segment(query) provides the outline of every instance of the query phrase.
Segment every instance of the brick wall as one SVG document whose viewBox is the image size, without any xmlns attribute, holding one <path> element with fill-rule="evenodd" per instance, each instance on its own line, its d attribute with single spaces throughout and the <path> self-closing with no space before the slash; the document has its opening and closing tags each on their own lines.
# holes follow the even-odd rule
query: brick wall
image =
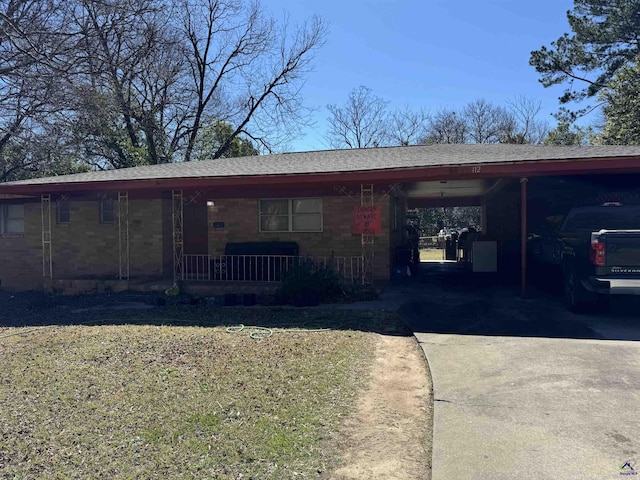
<svg viewBox="0 0 640 480">
<path fill-rule="evenodd" d="M 26 203 L 24 208 L 25 220 L 25 231 L 23 235 L 0 235 L 0 278 L 2 289 L 18 290 L 41 289 L 43 280 L 42 253 L 41 218 L 40 202 L 36 203 Z"/>
<path fill-rule="evenodd" d="M 130 273 L 131 277 L 144 276 L 163 276 L 163 263 L 164 259 L 163 244 L 164 235 L 163 228 L 163 200 L 134 200 L 129 202 L 129 226 L 130 248 Z"/>
<path fill-rule="evenodd" d="M 496 240 L 498 248 L 498 271 L 501 275 L 511 279 L 518 277 L 520 270 L 520 207 L 521 203 L 520 184 L 514 181 L 499 191 L 486 202 L 486 225 L 483 224 L 483 237 L 489 240 Z"/>
<path fill-rule="evenodd" d="M 70 201 L 70 222 L 66 224 L 56 224 L 55 219 L 55 202 L 52 202 L 52 269 L 54 278 L 62 278 L 98 276 L 116 276 L 119 270 L 118 241 L 118 227 L 117 220 L 113 223 L 100 223 L 99 201 Z"/>
<path fill-rule="evenodd" d="M 113 278 L 119 275 L 119 240 L 117 215 L 114 223 L 100 223 L 98 201 L 70 200 L 71 221 L 67 224 L 56 224 L 55 202 L 52 202 L 51 217 L 52 270 L 54 279 L 65 278 Z M 25 203 L 25 235 L 0 235 L 0 279 L 3 287 L 12 290 L 41 289 L 43 285 L 42 266 L 42 238 L 40 202 Z M 129 223 L 130 277 L 163 276 L 163 218 L 162 200 L 145 200 L 129 200 Z"/>
<path fill-rule="evenodd" d="M 214 207 L 208 207 L 208 227 L 209 255 L 223 255 L 226 243 L 231 242 L 268 241 L 296 241 L 300 248 L 300 254 L 319 257 L 331 255 L 345 257 L 362 256 L 361 236 L 351 234 L 354 207 L 360 202 L 344 196 L 323 197 L 323 231 L 315 233 L 307 232 L 259 232 L 258 199 L 216 199 Z M 389 231 L 390 219 L 389 200 L 377 198 L 375 203 L 382 206 L 382 234 L 375 237 L 375 274 L 377 279 L 388 279 L 391 266 L 389 261 L 390 239 Z M 224 228 L 213 228 L 213 222 L 224 222 Z"/>
<path fill-rule="evenodd" d="M 52 225 L 52 253 L 54 278 L 85 277 L 114 277 L 119 275 L 119 233 L 116 201 L 116 217 L 114 223 L 101 223 L 99 215 L 99 201 L 70 201 L 71 219 L 69 224 Z M 129 200 L 129 238 L 130 276 L 161 276 L 163 264 L 162 202 L 158 200 Z"/>
<path fill-rule="evenodd" d="M 296 241 L 300 247 L 300 255 L 321 256 L 359 257 L 362 253 L 361 236 L 351 234 L 353 207 L 360 203 L 348 196 L 323 197 L 323 233 L 275 233 L 258 231 L 258 199 L 218 199 L 214 207 L 208 207 L 208 246 L 210 255 L 222 255 L 227 242 L 267 241 Z M 55 203 L 52 202 L 52 258 L 54 279 L 71 278 L 113 278 L 119 275 L 119 251 L 117 214 L 115 223 L 100 224 L 98 201 L 70 199 L 70 224 L 56 224 Z M 130 277 L 153 276 L 158 277 L 170 275 L 172 266 L 172 237 L 171 200 L 159 199 L 129 200 Z M 40 201 L 25 204 L 25 235 L 0 236 L 0 278 L 3 288 L 15 290 L 43 289 L 41 216 Z M 393 231 L 394 206 L 388 198 L 376 197 L 376 204 L 382 207 L 382 233 L 375 236 L 375 279 L 384 281 L 389 278 L 393 257 L 390 253 L 399 241 L 401 230 Z M 400 201 L 398 225 L 404 225 L 404 205 Z M 224 222 L 224 228 L 214 229 L 213 222 Z"/>
</svg>

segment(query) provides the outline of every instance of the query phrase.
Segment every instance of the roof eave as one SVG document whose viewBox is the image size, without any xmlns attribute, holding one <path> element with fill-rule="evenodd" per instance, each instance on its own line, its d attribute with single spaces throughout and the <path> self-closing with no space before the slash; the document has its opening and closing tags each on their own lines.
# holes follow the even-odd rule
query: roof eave
<svg viewBox="0 0 640 480">
<path fill-rule="evenodd" d="M 338 172 L 206 177 L 178 177 L 143 179 L 124 179 L 101 181 L 44 183 L 0 184 L 0 193 L 29 195 L 45 193 L 59 193 L 75 191 L 108 190 L 113 191 L 190 189 L 223 187 L 268 186 L 278 185 L 283 186 L 326 185 L 352 183 L 398 183 L 426 180 L 516 177 L 527 177 L 551 175 L 566 175 L 604 173 L 640 173 L 640 157 L 603 157 L 576 159 L 537 160 L 457 165 L 422 166 L 369 170 L 358 170 Z"/>
</svg>

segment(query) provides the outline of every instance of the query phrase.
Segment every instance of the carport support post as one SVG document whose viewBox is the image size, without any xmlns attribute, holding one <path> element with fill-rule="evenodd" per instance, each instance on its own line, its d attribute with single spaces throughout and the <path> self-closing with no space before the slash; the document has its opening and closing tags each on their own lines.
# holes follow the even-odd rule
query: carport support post
<svg viewBox="0 0 640 480">
<path fill-rule="evenodd" d="M 521 297 L 525 299 L 526 295 L 527 260 L 527 249 L 526 251 L 527 243 L 527 188 L 528 178 L 521 178 L 520 182 L 521 184 Z"/>
</svg>

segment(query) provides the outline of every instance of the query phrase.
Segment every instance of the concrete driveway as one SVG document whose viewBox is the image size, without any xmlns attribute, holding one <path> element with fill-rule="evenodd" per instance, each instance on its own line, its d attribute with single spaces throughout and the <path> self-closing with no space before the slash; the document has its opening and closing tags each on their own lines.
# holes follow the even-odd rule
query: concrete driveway
<svg viewBox="0 0 640 480">
<path fill-rule="evenodd" d="M 427 357 L 433 377 L 435 399 L 432 480 L 497 479 L 616 479 L 640 472 L 640 315 L 618 312 L 583 317 L 565 311 L 560 298 L 534 290 L 526 300 L 520 300 L 517 289 L 492 285 L 489 278 L 435 273 L 391 288 L 385 293 L 392 302 L 404 305 L 399 309 L 413 330 Z"/>
</svg>

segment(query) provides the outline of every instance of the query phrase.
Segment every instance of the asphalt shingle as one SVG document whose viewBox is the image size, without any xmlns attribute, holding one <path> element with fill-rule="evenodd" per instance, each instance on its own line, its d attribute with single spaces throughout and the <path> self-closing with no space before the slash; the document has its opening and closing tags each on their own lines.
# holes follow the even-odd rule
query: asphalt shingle
<svg viewBox="0 0 640 480">
<path fill-rule="evenodd" d="M 201 178 L 316 174 L 464 165 L 510 163 L 563 160 L 621 158 L 630 157 L 640 159 L 640 146 L 585 146 L 501 145 L 474 144 L 470 145 L 438 145 L 336 150 L 291 153 L 211 160 L 196 162 L 167 164 L 135 167 L 125 169 L 98 171 L 76 174 L 41 178 L 7 183 L 2 185 L 35 185 L 144 180 L 175 178 Z"/>
</svg>

